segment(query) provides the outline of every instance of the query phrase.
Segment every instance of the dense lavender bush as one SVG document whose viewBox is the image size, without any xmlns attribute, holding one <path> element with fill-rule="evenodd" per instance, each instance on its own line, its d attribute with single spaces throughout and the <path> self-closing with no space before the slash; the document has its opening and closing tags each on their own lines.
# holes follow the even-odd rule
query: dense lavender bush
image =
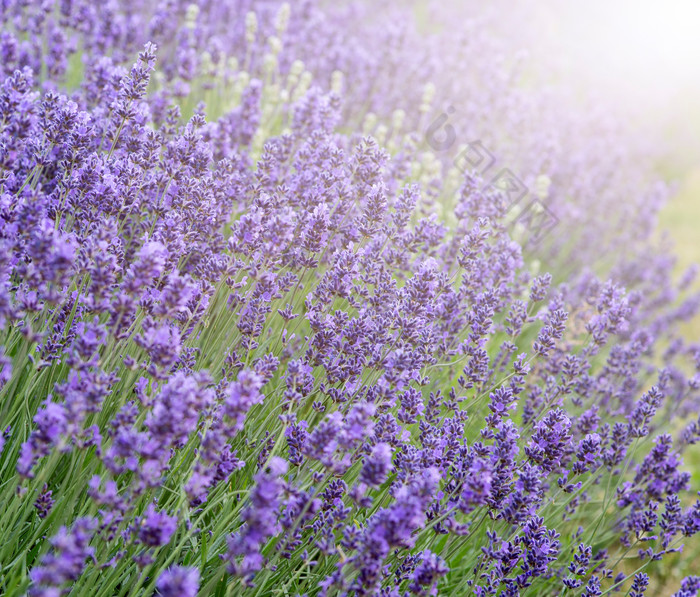
<svg viewBox="0 0 700 597">
<path fill-rule="evenodd" d="M 675 284 L 669 255 L 652 241 L 656 213 L 668 189 L 648 179 L 644 157 L 626 148 L 624 131 L 599 111 L 572 112 L 556 92 L 519 83 L 515 65 L 483 19 L 469 17 L 457 34 L 445 29 L 450 17 L 436 10 L 436 33 L 415 31 L 405 5 L 353 3 L 323 10 L 314 4 L 220 0 L 216 2 L 9 2 L 0 5 L 0 329 L 0 530 L 0 591 L 6 595 L 383 595 L 634 595 L 657 590 L 667 561 L 688 572 L 676 595 L 696 595 L 700 586 L 687 553 L 675 556 L 700 528 L 700 505 L 682 456 L 699 441 L 700 346 L 684 343 L 680 326 L 698 310 L 691 271 Z M 431 148 L 424 135 L 437 113 L 467 97 L 451 126 L 499 151 L 560 220 L 556 230 L 535 246 L 525 225 L 513 226 L 508 196 L 473 170 L 462 172 L 453 161 L 460 147 Z"/>
</svg>

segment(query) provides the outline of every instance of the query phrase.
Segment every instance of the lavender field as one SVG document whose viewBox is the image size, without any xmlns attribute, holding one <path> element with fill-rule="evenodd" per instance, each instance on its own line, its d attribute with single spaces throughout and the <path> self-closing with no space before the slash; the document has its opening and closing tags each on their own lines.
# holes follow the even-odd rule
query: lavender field
<svg viewBox="0 0 700 597">
<path fill-rule="evenodd" d="M 202 0 L 0 0 L 0 595 L 107 597 L 556 596 L 692 597 L 700 593 L 700 303 L 692 223 L 699 213 L 665 207 L 677 192 L 662 173 L 659 145 L 601 101 L 576 96 L 543 55 L 521 51 L 538 32 L 522 25 L 528 3 L 498 2 Z M 659 232 L 670 223 L 686 243 L 675 249 Z"/>
</svg>

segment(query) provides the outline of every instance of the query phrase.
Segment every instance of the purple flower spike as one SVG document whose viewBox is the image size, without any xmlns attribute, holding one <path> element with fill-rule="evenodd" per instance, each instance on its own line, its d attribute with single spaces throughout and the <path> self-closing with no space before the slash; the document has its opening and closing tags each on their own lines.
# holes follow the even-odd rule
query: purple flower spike
<svg viewBox="0 0 700 597">
<path fill-rule="evenodd" d="M 174 566 L 163 571 L 160 575 L 156 584 L 157 591 L 161 597 L 195 597 L 199 589 L 199 582 L 200 574 L 198 569 L 190 567 L 180 566 Z"/>
</svg>

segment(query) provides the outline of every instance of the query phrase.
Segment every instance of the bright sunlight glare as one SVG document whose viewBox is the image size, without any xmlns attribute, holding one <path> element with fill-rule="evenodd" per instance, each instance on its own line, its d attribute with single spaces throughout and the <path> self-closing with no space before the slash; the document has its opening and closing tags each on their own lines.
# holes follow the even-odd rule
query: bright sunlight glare
<svg viewBox="0 0 700 597">
<path fill-rule="evenodd" d="M 554 2 L 548 3 L 551 39 L 557 46 L 548 50 L 561 53 L 561 58 L 570 75 L 581 76 L 585 85 L 600 86 L 599 93 L 607 95 L 612 92 L 623 101 L 658 107 L 665 106 L 683 93 L 697 93 L 700 88 L 700 0 L 592 0 L 586 3 Z"/>
</svg>

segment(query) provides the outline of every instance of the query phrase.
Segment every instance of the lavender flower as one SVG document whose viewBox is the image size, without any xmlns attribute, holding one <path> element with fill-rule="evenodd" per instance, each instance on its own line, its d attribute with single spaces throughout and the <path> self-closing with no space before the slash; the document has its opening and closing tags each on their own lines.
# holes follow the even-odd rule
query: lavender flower
<svg viewBox="0 0 700 597">
<path fill-rule="evenodd" d="M 277 519 L 282 487 L 280 476 L 286 472 L 287 467 L 286 462 L 274 456 L 269 463 L 268 470 L 264 470 L 256 475 L 254 488 L 251 493 L 249 506 L 242 515 L 242 519 L 245 525 L 240 532 L 230 538 L 228 542 L 228 550 L 230 561 L 230 569 L 233 574 L 246 577 L 259 570 L 263 565 L 264 559 L 260 551 L 262 546 L 268 538 L 276 533 L 278 528 Z"/>
<path fill-rule="evenodd" d="M 177 519 L 162 512 L 157 511 L 154 505 L 150 504 L 142 516 L 136 522 L 139 541 L 150 547 L 159 547 L 167 544 L 177 527 Z"/>
<path fill-rule="evenodd" d="M 48 487 L 45 483 L 43 490 L 39 495 L 34 503 L 35 508 L 37 509 L 37 515 L 42 519 L 46 517 L 52 508 L 55 502 L 52 497 L 52 491 L 48 489 Z"/>
<path fill-rule="evenodd" d="M 672 595 L 674 597 L 695 597 L 700 590 L 700 577 L 694 576 L 688 576 L 682 580 L 681 585 L 681 589 Z"/>
<path fill-rule="evenodd" d="M 163 597 L 193 597 L 198 593 L 200 572 L 195 568 L 180 566 L 174 566 L 163 571 L 159 577 L 156 586 L 159 594 Z"/>
<path fill-rule="evenodd" d="M 93 557 L 95 549 L 89 545 L 96 525 L 96 520 L 88 518 L 83 518 L 75 521 L 70 531 L 65 527 L 61 527 L 59 531 L 50 541 L 54 552 L 44 555 L 40 565 L 32 570 L 30 575 L 33 585 L 30 594 L 43 595 L 57 594 L 69 581 L 75 581 L 81 574 L 87 560 Z"/>
<path fill-rule="evenodd" d="M 391 459 L 392 455 L 391 448 L 387 443 L 379 443 L 373 447 L 369 456 L 365 461 L 360 474 L 360 481 L 373 488 L 377 488 L 385 481 L 387 476 L 391 469 Z"/>
</svg>

